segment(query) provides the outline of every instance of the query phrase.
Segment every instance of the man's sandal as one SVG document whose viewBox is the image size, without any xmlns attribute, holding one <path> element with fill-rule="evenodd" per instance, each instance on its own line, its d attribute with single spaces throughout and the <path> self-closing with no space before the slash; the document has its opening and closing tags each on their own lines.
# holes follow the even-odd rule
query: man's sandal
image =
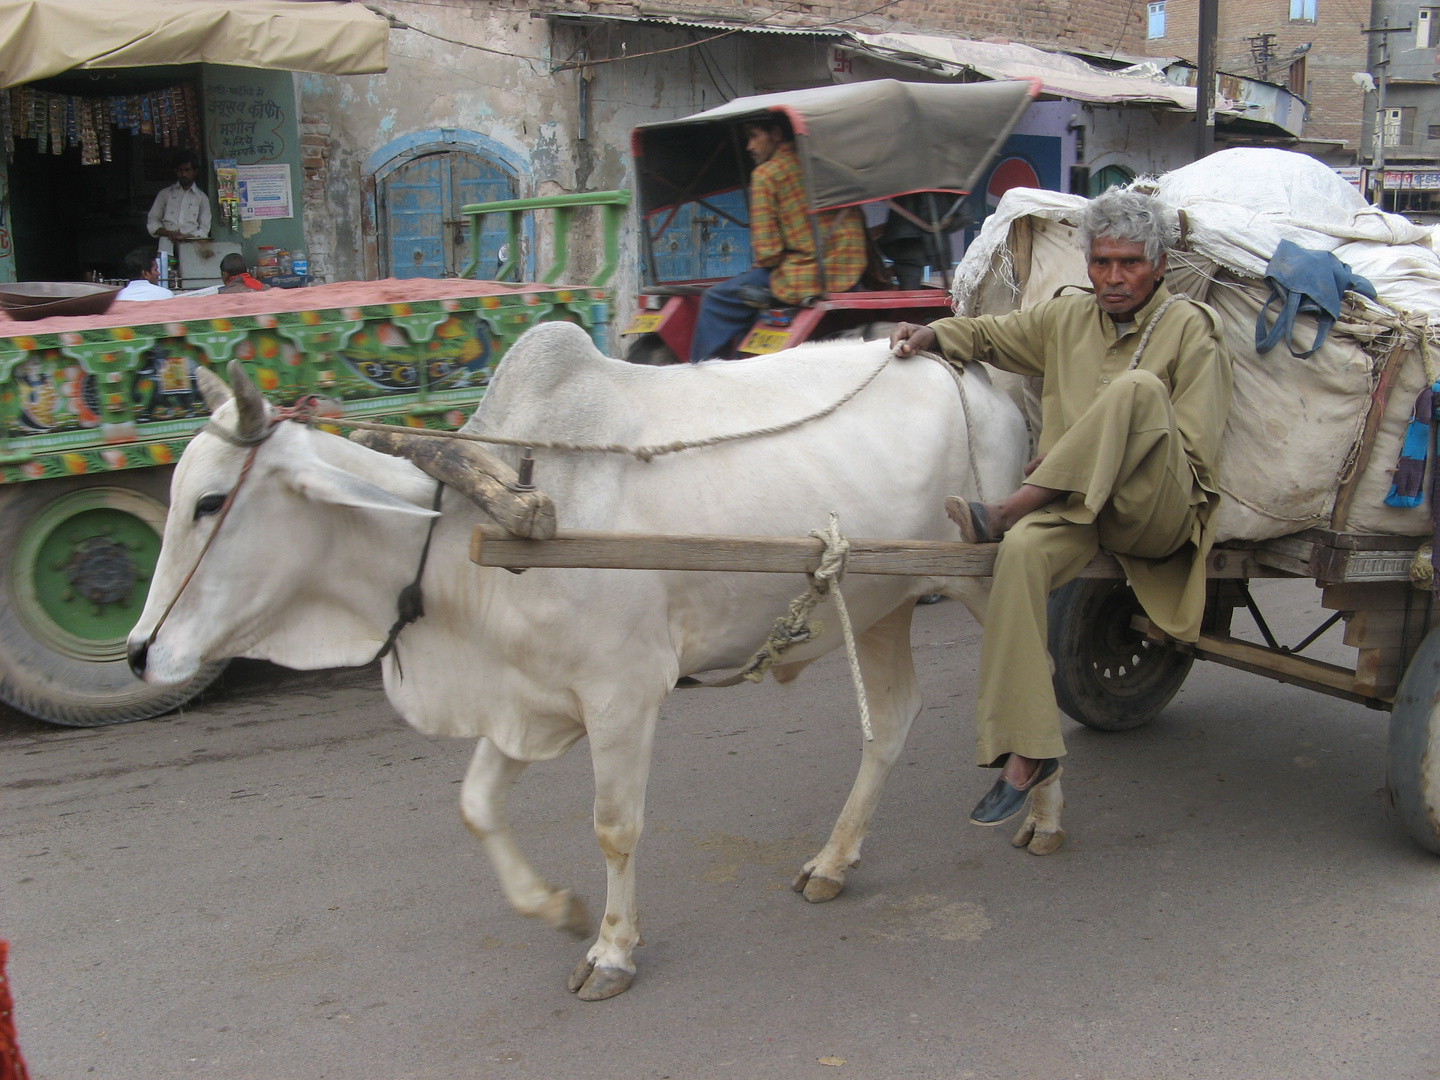
<svg viewBox="0 0 1440 1080">
<path fill-rule="evenodd" d="M 992 826 L 1000 824 L 1021 811 L 1025 806 L 1031 793 L 1038 788 L 1053 782 L 1059 778 L 1062 769 L 1057 759 L 1051 758 L 1039 760 L 1030 778 L 1020 787 L 1012 786 L 1002 775 L 976 805 L 970 816 L 971 823 L 982 826 Z"/>
<path fill-rule="evenodd" d="M 965 500 L 957 496 L 948 496 L 944 502 L 946 512 L 950 519 L 958 526 L 963 543 L 975 544 L 998 543 L 1004 533 L 991 533 L 988 511 L 983 503 Z"/>
</svg>

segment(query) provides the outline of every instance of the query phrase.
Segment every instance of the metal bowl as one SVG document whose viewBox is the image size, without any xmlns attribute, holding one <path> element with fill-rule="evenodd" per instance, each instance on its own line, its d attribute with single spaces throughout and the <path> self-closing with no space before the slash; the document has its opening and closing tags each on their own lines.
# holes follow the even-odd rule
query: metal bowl
<svg viewBox="0 0 1440 1080">
<path fill-rule="evenodd" d="M 101 314 L 109 308 L 120 290 L 120 286 L 75 282 L 24 282 L 0 286 L 0 305 L 13 319 L 29 321 L 55 316 L 75 316 Z"/>
</svg>

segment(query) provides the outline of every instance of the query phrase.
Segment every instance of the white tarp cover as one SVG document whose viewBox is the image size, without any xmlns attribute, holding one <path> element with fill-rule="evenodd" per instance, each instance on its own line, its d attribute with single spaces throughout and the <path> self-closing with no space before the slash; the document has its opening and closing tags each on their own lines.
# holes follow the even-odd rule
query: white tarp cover
<svg viewBox="0 0 1440 1080">
<path fill-rule="evenodd" d="M 1194 112 L 1197 90 L 1169 83 L 1163 76 L 1125 75 L 1103 70 L 1072 56 L 1039 50 L 1030 46 L 1011 42 L 987 42 L 933 35 L 901 33 L 872 34 L 853 32 L 850 36 L 866 51 L 888 59 L 925 58 L 967 68 L 993 79 L 1039 79 L 1045 93 L 1080 101 L 1099 103 L 1154 103 Z"/>
<path fill-rule="evenodd" d="M 374 74 L 386 70 L 387 20 L 357 2 L 335 0 L 0 0 L 0 86 L 12 86 L 48 78 L 76 68 L 115 68 L 197 63 L 225 64 L 257 68 L 331 74 Z"/>
<path fill-rule="evenodd" d="M 1222 446 L 1218 475 L 1222 499 L 1218 524 L 1220 539 L 1263 539 L 1330 524 L 1336 495 L 1352 464 L 1394 326 L 1401 325 L 1408 345 L 1395 362 L 1401 364 L 1368 463 L 1360 477 L 1343 531 L 1424 536 L 1431 532 L 1429 502 L 1408 510 L 1383 505 L 1413 402 L 1427 378 L 1422 335 L 1428 336 L 1433 378 L 1440 349 L 1440 260 L 1431 248 L 1429 231 L 1369 206 L 1348 183 L 1308 156 L 1278 150 L 1236 149 L 1219 153 L 1142 185 L 1188 218 L 1185 250 L 1173 253 L 1167 285 L 1204 300 L 1219 312 L 1234 360 L 1234 398 Z M 1041 302 L 1066 284 L 1089 285 L 1074 232 L 1085 198 L 1031 189 L 1008 191 L 958 268 L 953 292 L 957 311 L 965 314 L 996 313 Z M 1296 359 L 1282 344 L 1261 357 L 1254 350 L 1255 319 L 1268 294 L 1262 274 L 1282 237 L 1308 248 L 1330 250 L 1377 286 L 1380 304 L 1363 303 L 1335 326 L 1323 348 L 1309 359 Z M 1012 223 L 1028 217 L 1033 235 L 1030 274 L 1019 289 L 1009 247 Z M 1307 345 L 1315 333 L 1313 318 L 1300 316 L 1295 339 Z M 1038 424 L 1032 393 L 1026 418 Z"/>
</svg>

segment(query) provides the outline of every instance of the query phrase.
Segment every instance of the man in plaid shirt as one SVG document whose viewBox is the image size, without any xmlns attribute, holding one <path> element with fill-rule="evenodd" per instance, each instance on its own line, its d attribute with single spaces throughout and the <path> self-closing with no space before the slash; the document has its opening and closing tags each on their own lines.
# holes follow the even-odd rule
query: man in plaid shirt
<svg viewBox="0 0 1440 1080">
<path fill-rule="evenodd" d="M 856 285 L 867 263 L 862 215 L 853 208 L 820 213 L 817 224 L 824 253 L 823 280 L 815 249 L 815 232 L 806 206 L 802 170 L 792 137 L 779 119 L 746 123 L 747 149 L 756 165 L 751 177 L 750 238 L 754 268 L 710 288 L 703 299 L 692 339 L 690 362 L 731 355 L 735 340 L 749 328 L 757 315 L 756 306 L 746 301 L 769 294 L 783 305 L 797 305 L 824 292 L 845 292 Z"/>
</svg>

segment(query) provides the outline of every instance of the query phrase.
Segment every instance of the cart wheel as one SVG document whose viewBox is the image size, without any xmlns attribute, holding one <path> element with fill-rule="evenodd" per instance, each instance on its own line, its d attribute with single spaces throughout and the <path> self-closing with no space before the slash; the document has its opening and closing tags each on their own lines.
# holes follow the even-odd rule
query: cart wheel
<svg viewBox="0 0 1440 1080">
<path fill-rule="evenodd" d="M 1387 764 L 1388 784 L 1393 804 L 1410 836 L 1423 848 L 1440 855 L 1440 629 L 1428 634 L 1407 669 L 1398 690 L 1390 721 Z"/>
<path fill-rule="evenodd" d="M 1173 699 L 1193 664 L 1193 658 L 1148 640 L 1131 626 L 1131 617 L 1144 612 L 1129 585 L 1121 579 L 1078 578 L 1053 591 L 1047 603 L 1048 647 L 1056 665 L 1052 681 L 1060 709 L 1085 726 L 1104 731 L 1130 730 L 1149 722 Z"/>
<path fill-rule="evenodd" d="M 640 336 L 626 348 L 624 359 L 631 363 L 650 366 L 665 366 L 679 364 L 683 362 L 658 333 L 648 333 Z"/>
<path fill-rule="evenodd" d="M 78 477 L 71 480 L 23 483 L 0 494 L 0 701 L 37 718 L 66 726 L 89 727 L 147 718 L 169 711 L 200 692 L 223 670 L 223 663 L 206 666 L 192 682 L 178 687 L 153 687 L 133 677 L 126 662 L 126 637 L 143 610 L 164 524 L 168 470 L 153 470 L 114 477 Z"/>
</svg>

